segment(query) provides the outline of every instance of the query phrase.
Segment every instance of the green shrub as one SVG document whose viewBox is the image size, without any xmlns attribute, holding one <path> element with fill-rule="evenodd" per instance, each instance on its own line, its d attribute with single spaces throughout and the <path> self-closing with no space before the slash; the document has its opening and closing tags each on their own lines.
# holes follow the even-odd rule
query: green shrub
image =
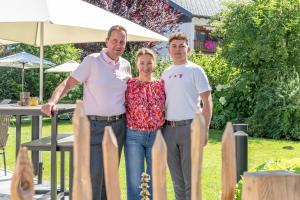
<svg viewBox="0 0 300 200">
<path fill-rule="evenodd" d="M 21 90 L 21 71 L 20 69 L 12 68 L 0 68 L 0 99 L 19 99 L 19 93 Z M 27 70 L 25 74 L 27 75 Z M 26 81 L 26 76 L 25 79 Z"/>
<path fill-rule="evenodd" d="M 281 77 L 282 80 L 274 80 L 264 84 L 257 92 L 255 98 L 255 103 L 253 107 L 253 115 L 249 119 L 250 125 L 250 131 L 254 136 L 263 137 L 271 137 L 277 139 L 283 138 L 288 139 L 300 139 L 300 81 L 299 76 L 295 71 L 293 75 L 292 73 L 287 77 Z"/>
<path fill-rule="evenodd" d="M 240 116 L 236 107 L 244 107 L 246 113 L 248 108 L 246 105 L 242 105 L 243 100 L 247 98 L 244 93 L 240 93 L 239 91 L 244 91 L 243 88 L 236 88 L 236 82 L 240 79 L 236 78 L 240 76 L 240 70 L 236 68 L 229 65 L 226 60 L 221 57 L 218 50 L 216 55 L 212 56 L 194 52 L 189 56 L 189 60 L 199 65 L 204 69 L 207 74 L 210 83 L 212 88 L 213 108 L 213 114 L 212 118 L 211 127 L 215 129 L 223 129 L 227 121 L 237 121 Z"/>
<path fill-rule="evenodd" d="M 162 74 L 168 67 L 172 65 L 172 61 L 168 58 L 159 58 L 157 61 L 157 63 L 154 73 L 153 72 L 154 77 L 159 78 L 160 78 Z"/>
<path fill-rule="evenodd" d="M 239 74 L 239 70 L 227 64 L 229 63 L 225 60 L 225 59 L 221 57 L 219 53 L 221 51 L 217 51 L 216 55 L 208 55 L 201 53 L 192 52 L 189 56 L 189 60 L 201 66 L 207 74 L 210 83 L 213 88 L 220 84 L 225 85 L 229 83 Z"/>
<path fill-rule="evenodd" d="M 300 93 L 299 89 L 300 55 L 300 2 L 297 0 L 281 1 L 275 0 L 263 0 L 251 1 L 242 0 L 229 3 L 222 13 L 214 18 L 212 22 L 215 28 L 215 33 L 219 39 L 219 44 L 222 49 L 220 52 L 221 56 L 231 65 L 240 69 L 239 80 L 232 84 L 229 93 L 228 102 L 234 104 L 228 107 L 234 107 L 236 114 L 236 118 L 245 118 L 245 122 L 250 122 L 250 130 L 253 135 L 275 138 L 300 139 L 300 106 L 299 99 Z M 242 100 L 236 101 L 237 98 Z"/>
</svg>

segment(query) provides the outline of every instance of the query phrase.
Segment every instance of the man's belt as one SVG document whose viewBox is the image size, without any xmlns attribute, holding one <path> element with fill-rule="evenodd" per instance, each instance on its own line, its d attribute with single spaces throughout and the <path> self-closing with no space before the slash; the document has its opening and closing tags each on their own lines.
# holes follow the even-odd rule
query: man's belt
<svg viewBox="0 0 300 200">
<path fill-rule="evenodd" d="M 166 125 L 174 127 L 181 126 L 190 125 L 192 123 L 192 119 L 187 119 L 189 120 L 174 121 L 170 121 L 166 120 Z"/>
<path fill-rule="evenodd" d="M 92 115 L 88 115 L 88 118 L 91 120 L 99 121 L 114 122 L 119 120 L 120 119 L 124 118 L 124 114 L 120 114 L 122 115 L 108 116 L 102 116 Z"/>
</svg>

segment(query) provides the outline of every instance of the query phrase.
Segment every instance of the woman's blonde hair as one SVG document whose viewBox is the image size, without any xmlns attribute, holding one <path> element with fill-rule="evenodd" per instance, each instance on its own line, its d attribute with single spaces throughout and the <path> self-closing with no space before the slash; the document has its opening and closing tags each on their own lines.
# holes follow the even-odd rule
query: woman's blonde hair
<svg viewBox="0 0 300 200">
<path fill-rule="evenodd" d="M 155 54 L 151 49 L 147 48 L 141 48 L 137 51 L 136 56 L 136 64 L 137 62 L 139 57 L 143 55 L 148 55 L 152 57 L 154 61 L 155 64 L 156 62 L 156 56 Z"/>
</svg>

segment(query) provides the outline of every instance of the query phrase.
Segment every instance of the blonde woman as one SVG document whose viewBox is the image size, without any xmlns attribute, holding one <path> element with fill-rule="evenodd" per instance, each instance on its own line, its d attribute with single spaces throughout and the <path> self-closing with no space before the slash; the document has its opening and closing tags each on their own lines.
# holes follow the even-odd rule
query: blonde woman
<svg viewBox="0 0 300 200">
<path fill-rule="evenodd" d="M 164 106 L 165 102 L 164 83 L 162 80 L 153 80 L 152 73 L 155 68 L 155 54 L 149 49 L 143 48 L 138 50 L 136 57 L 136 65 L 139 75 L 137 77 L 129 79 L 127 83 L 127 89 L 125 95 L 126 116 L 127 122 L 127 127 L 125 143 L 126 174 L 127 180 L 127 200 L 136 200 L 141 199 L 140 194 L 140 187 L 139 189 L 141 175 L 145 170 L 145 164 L 144 160 L 146 160 L 146 171 L 150 176 L 152 180 L 151 174 L 152 172 L 151 167 L 152 163 L 151 158 L 151 154 L 152 146 L 154 142 L 156 134 L 156 131 L 162 127 L 164 123 Z M 149 199 L 152 199 L 152 182 L 150 181 L 150 186 L 149 191 L 151 195 Z"/>
</svg>

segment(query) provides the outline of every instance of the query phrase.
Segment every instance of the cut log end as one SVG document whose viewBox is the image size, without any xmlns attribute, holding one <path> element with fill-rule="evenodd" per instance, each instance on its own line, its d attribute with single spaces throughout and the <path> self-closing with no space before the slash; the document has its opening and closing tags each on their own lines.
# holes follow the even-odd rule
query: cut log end
<svg viewBox="0 0 300 200">
<path fill-rule="evenodd" d="M 244 173 L 243 179 L 244 185 L 243 183 L 242 198 L 244 200 L 270 200 L 268 199 L 277 200 L 300 200 L 300 175 L 287 171 L 260 171 L 258 172 L 250 172 Z"/>
</svg>

